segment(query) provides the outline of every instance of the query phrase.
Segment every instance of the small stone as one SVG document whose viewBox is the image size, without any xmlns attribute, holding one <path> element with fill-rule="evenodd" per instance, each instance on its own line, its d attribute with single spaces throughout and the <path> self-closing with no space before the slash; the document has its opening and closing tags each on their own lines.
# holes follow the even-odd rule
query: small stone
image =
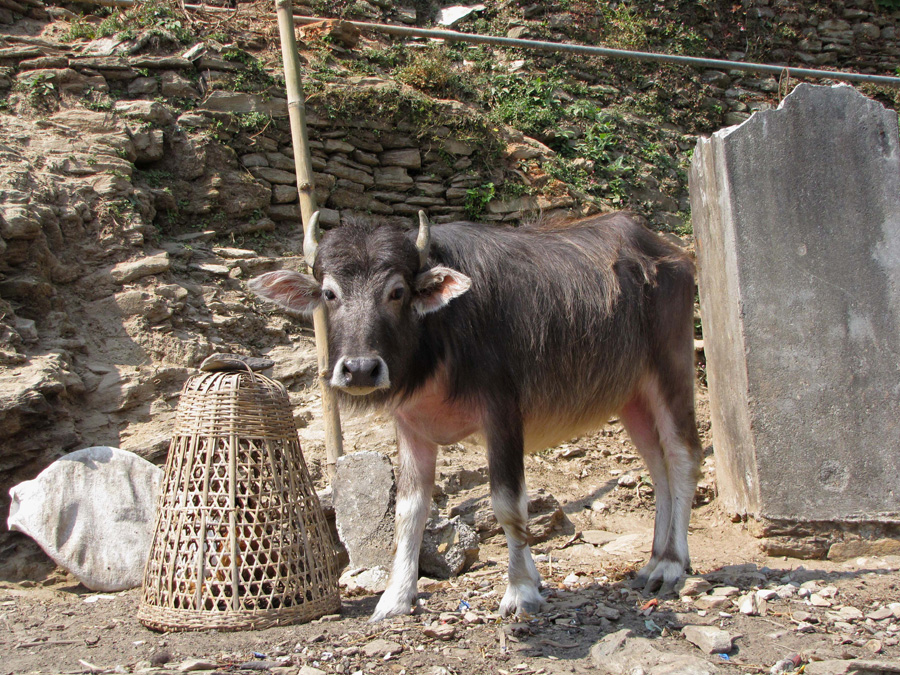
<svg viewBox="0 0 900 675">
<path fill-rule="evenodd" d="M 621 535 L 614 533 L 601 530 L 587 530 L 582 532 L 582 539 L 587 543 L 596 546 L 602 546 L 614 540 Z"/>
<path fill-rule="evenodd" d="M 189 672 L 205 670 L 214 670 L 218 668 L 218 663 L 202 659 L 193 658 L 184 661 L 179 665 L 177 670 L 180 672 Z"/>
<path fill-rule="evenodd" d="M 874 654 L 880 654 L 883 650 L 883 644 L 881 640 L 875 639 L 869 639 L 863 647 Z"/>
<path fill-rule="evenodd" d="M 793 658 L 786 658 L 775 663 L 769 670 L 770 675 L 778 675 L 782 673 L 792 672 L 798 667 Z"/>
<path fill-rule="evenodd" d="M 594 500 L 591 504 L 590 509 L 595 512 L 603 512 L 608 508 L 606 503 L 600 500 Z"/>
<path fill-rule="evenodd" d="M 475 530 L 462 521 L 458 515 L 450 519 L 436 518 L 430 521 L 425 530 L 419 561 L 419 566 L 423 573 L 436 578 L 447 578 L 458 575 L 466 570 L 478 559 L 479 549 L 479 537 Z"/>
<path fill-rule="evenodd" d="M 732 647 L 732 636 L 728 633 L 714 626 L 707 626 L 689 625 L 682 628 L 682 633 L 687 640 L 705 652 L 711 654 L 726 653 L 730 651 Z"/>
<path fill-rule="evenodd" d="M 172 653 L 166 649 L 158 649 L 151 654 L 149 662 L 154 667 L 160 667 L 172 661 L 173 657 Z"/>
<path fill-rule="evenodd" d="M 695 600 L 694 605 L 698 610 L 708 611 L 717 610 L 724 607 L 729 606 L 731 602 L 730 598 L 724 596 L 708 595 L 700 596 Z"/>
<path fill-rule="evenodd" d="M 778 597 L 777 591 L 773 589 L 761 589 L 756 591 L 756 597 L 763 601 L 767 601 L 772 600 Z"/>
<path fill-rule="evenodd" d="M 637 484 L 637 478 L 630 474 L 625 474 L 620 476 L 617 482 L 618 485 L 622 487 L 631 488 L 635 487 Z"/>
<path fill-rule="evenodd" d="M 228 259 L 245 259 L 258 257 L 258 254 L 254 251 L 249 249 L 245 249 L 221 247 L 214 247 L 212 251 L 221 257 Z"/>
<path fill-rule="evenodd" d="M 837 588 L 833 586 L 827 586 L 823 588 L 817 593 L 822 597 L 829 598 L 834 598 L 837 594 Z"/>
<path fill-rule="evenodd" d="M 740 593 L 740 589 L 736 587 L 732 586 L 720 586 L 712 589 L 711 593 L 713 596 L 730 597 L 738 595 Z"/>
<path fill-rule="evenodd" d="M 296 675 L 327 675 L 327 672 L 323 670 L 307 665 L 303 665 L 300 669 Z"/>
<path fill-rule="evenodd" d="M 423 632 L 425 636 L 445 641 L 453 639 L 456 635 L 456 629 L 453 625 L 447 624 L 441 624 L 425 628 Z"/>
<path fill-rule="evenodd" d="M 366 644 L 362 649 L 364 655 L 370 658 L 383 658 L 389 655 L 398 654 L 403 651 L 403 646 L 399 643 L 383 639 L 376 639 Z"/>
<path fill-rule="evenodd" d="M 579 575 L 575 573 L 569 573 L 563 581 L 563 585 L 570 587 L 576 587 L 581 586 L 588 582 L 589 578 Z"/>
<path fill-rule="evenodd" d="M 866 618 L 871 619 L 875 621 L 879 621 L 893 617 L 893 613 L 889 606 L 884 606 L 867 614 L 866 613 Z"/>
<path fill-rule="evenodd" d="M 602 603 L 598 603 L 594 608 L 593 614 L 595 616 L 607 619 L 611 621 L 616 621 L 620 619 L 621 613 L 616 609 L 608 606 Z"/>
<path fill-rule="evenodd" d="M 118 283 L 123 284 L 148 276 L 162 273 L 168 271 L 170 264 L 169 258 L 167 253 L 161 253 L 156 255 L 133 261 L 120 263 L 114 266 L 110 270 L 110 274 L 114 281 Z"/>
<path fill-rule="evenodd" d="M 753 593 L 748 593 L 740 599 L 738 605 L 740 613 L 749 616 L 765 615 L 765 601 L 760 599 Z"/>
<path fill-rule="evenodd" d="M 823 597 L 817 593 L 812 593 L 809 597 L 809 601 L 811 605 L 818 607 L 830 607 L 834 604 L 831 601 Z"/>
<path fill-rule="evenodd" d="M 209 263 L 197 263 L 190 266 L 194 269 L 208 273 L 217 276 L 227 276 L 231 269 L 227 267 L 228 266 Z"/>
<path fill-rule="evenodd" d="M 798 587 L 792 584 L 785 584 L 780 586 L 775 589 L 777 594 L 779 598 L 785 599 L 790 597 L 796 594 Z"/>
<path fill-rule="evenodd" d="M 864 615 L 859 609 L 851 606 L 844 606 L 839 609 L 837 613 L 845 620 L 850 621 L 862 619 Z"/>
<path fill-rule="evenodd" d="M 328 154 L 338 152 L 348 154 L 355 150 L 355 146 L 340 139 L 326 139 L 324 149 Z"/>
<path fill-rule="evenodd" d="M 681 579 L 675 587 L 680 597 L 692 597 L 701 595 L 712 588 L 712 584 L 703 577 L 694 576 Z"/>
<path fill-rule="evenodd" d="M 369 569 L 349 569 L 342 574 L 339 580 L 340 587 L 344 589 L 346 595 L 350 596 L 362 594 L 372 594 L 384 591 L 387 587 L 389 576 L 387 569 L 381 566 L 376 566 Z"/>
<path fill-rule="evenodd" d="M 392 166 L 416 169 L 421 168 L 421 155 L 419 149 L 398 149 L 385 151 L 380 157 L 382 166 Z"/>
</svg>

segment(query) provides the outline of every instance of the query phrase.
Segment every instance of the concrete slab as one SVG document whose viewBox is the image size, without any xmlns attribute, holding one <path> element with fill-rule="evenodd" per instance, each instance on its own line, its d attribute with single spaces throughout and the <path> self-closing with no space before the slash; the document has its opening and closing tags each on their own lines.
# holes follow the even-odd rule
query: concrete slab
<svg viewBox="0 0 900 675">
<path fill-rule="evenodd" d="M 896 114 L 847 86 L 829 87 L 800 84 L 778 107 L 698 142 L 690 174 L 692 212 L 697 243 L 701 306 L 720 497 L 730 511 L 774 520 L 900 522 L 900 318 L 900 146 Z"/>
</svg>

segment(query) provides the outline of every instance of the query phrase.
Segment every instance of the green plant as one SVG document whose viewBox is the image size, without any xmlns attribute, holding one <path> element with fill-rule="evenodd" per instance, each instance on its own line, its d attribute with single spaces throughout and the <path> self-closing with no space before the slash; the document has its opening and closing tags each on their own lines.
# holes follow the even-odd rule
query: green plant
<svg viewBox="0 0 900 675">
<path fill-rule="evenodd" d="M 193 36 L 190 30 L 185 27 L 183 16 L 174 0 L 143 0 L 124 12 L 115 11 L 105 18 L 95 27 L 82 19 L 73 22 L 64 37 L 70 41 L 115 36 L 125 39 L 133 39 L 139 31 L 146 31 L 150 34 L 169 36 L 182 43 L 190 42 Z"/>
<path fill-rule="evenodd" d="M 152 188 L 158 188 L 166 181 L 173 179 L 174 175 L 168 171 L 156 169 L 152 169 L 150 170 L 142 171 L 141 175 L 149 186 Z"/>
<path fill-rule="evenodd" d="M 84 17 L 77 17 L 73 19 L 65 33 L 61 37 L 62 42 L 71 42 L 82 39 L 91 40 L 95 38 L 96 34 L 96 29 L 93 25 L 86 21 Z"/>
<path fill-rule="evenodd" d="M 84 103 L 85 107 L 91 110 L 99 112 L 107 112 L 113 109 L 113 102 L 107 98 L 103 98 L 102 95 L 92 92 L 86 92 L 87 99 Z"/>
<path fill-rule="evenodd" d="M 30 105 L 35 108 L 48 108 L 51 104 L 51 100 L 56 98 L 57 89 L 54 79 L 54 74 L 39 71 L 32 75 L 23 77 L 18 80 L 14 88 L 17 91 L 24 94 L 25 98 Z"/>
<path fill-rule="evenodd" d="M 503 199 L 514 199 L 533 194 L 534 190 L 531 186 L 521 183 L 510 181 L 505 181 L 497 191 L 497 196 Z"/>
<path fill-rule="evenodd" d="M 496 187 L 491 181 L 480 186 L 471 188 L 467 190 L 464 205 L 465 212 L 470 218 L 475 219 L 482 215 L 486 209 L 488 204 L 494 197 L 496 193 Z"/>
<path fill-rule="evenodd" d="M 428 49 L 412 58 L 404 65 L 394 70 L 394 76 L 403 83 L 416 88 L 439 96 L 446 97 L 462 93 L 465 88 L 464 81 L 459 75 L 454 64 L 450 50 L 442 46 Z"/>
<path fill-rule="evenodd" d="M 555 94 L 560 84 L 541 76 L 527 77 L 516 74 L 495 74 L 487 78 L 481 93 L 482 101 L 491 111 L 491 116 L 498 121 L 515 127 L 530 135 L 541 134 L 547 128 L 557 124 L 563 113 L 562 105 Z"/>
<path fill-rule="evenodd" d="M 270 116 L 260 112 L 252 112 L 244 114 L 240 114 L 236 116 L 236 120 L 239 127 L 246 131 L 259 131 L 266 128 L 270 124 L 272 120 Z"/>
<path fill-rule="evenodd" d="M 386 47 L 377 49 L 370 47 L 364 48 L 361 53 L 362 58 L 375 65 L 384 68 L 392 69 L 400 65 L 405 60 L 406 50 L 402 45 L 393 44 Z"/>
<path fill-rule="evenodd" d="M 265 69 L 261 62 L 246 51 L 236 48 L 229 48 L 222 55 L 225 60 L 243 64 L 244 68 L 235 74 L 232 79 L 232 86 L 235 90 L 250 93 L 258 93 L 263 92 L 276 84 L 275 80 Z"/>
<path fill-rule="evenodd" d="M 613 47 L 624 49 L 645 49 L 649 42 L 648 38 L 646 21 L 640 13 L 625 4 L 619 4 L 613 7 L 606 3 L 599 3 L 600 14 L 607 27 L 607 45 Z"/>
</svg>

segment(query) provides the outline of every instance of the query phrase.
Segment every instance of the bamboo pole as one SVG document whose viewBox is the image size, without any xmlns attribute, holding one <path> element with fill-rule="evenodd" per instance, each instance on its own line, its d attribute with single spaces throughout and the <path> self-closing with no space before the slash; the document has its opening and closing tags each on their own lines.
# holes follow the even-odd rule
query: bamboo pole
<svg viewBox="0 0 900 675">
<path fill-rule="evenodd" d="M 304 225 L 304 254 L 308 265 L 312 268 L 319 237 L 318 216 L 314 190 L 314 181 L 308 142 L 305 107 L 300 72 L 300 66 L 291 4 L 291 0 L 276 0 L 276 10 L 281 41 L 287 96 L 287 101 L 301 214 Z M 328 384 L 329 379 L 327 318 L 325 306 L 321 303 L 313 315 L 318 367 L 318 378 L 322 399 L 328 476 L 333 479 L 337 460 L 343 453 L 340 417 L 335 394 Z"/>
</svg>

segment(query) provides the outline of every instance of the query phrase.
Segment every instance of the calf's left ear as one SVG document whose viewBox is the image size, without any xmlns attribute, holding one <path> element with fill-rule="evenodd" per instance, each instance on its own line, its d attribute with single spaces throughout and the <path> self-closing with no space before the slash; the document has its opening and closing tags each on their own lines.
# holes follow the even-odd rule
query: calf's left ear
<svg viewBox="0 0 900 675">
<path fill-rule="evenodd" d="M 471 278 L 453 269 L 441 266 L 436 266 L 421 273 L 414 279 L 412 306 L 421 316 L 438 310 L 446 305 L 453 299 L 467 292 L 471 286 Z"/>
<path fill-rule="evenodd" d="M 288 309 L 310 316 L 321 299 L 321 288 L 317 281 L 311 276 L 288 270 L 282 270 L 263 274 L 251 280 L 248 285 L 251 291 L 264 299 L 268 300 Z"/>
</svg>

